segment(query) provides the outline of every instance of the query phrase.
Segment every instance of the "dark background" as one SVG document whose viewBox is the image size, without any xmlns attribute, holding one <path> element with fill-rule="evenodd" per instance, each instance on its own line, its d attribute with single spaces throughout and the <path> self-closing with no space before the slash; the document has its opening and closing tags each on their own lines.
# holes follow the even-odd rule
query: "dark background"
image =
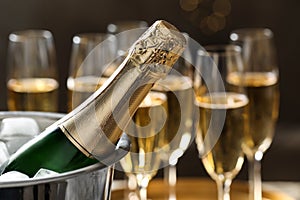
<svg viewBox="0 0 300 200">
<path fill-rule="evenodd" d="M 28 29 L 48 29 L 53 33 L 56 47 L 60 87 L 60 112 L 66 112 L 67 107 L 66 82 L 68 73 L 71 45 L 73 35 L 80 32 L 106 32 L 106 26 L 111 22 L 118 20 L 144 20 L 151 24 L 158 19 L 164 19 L 177 26 L 179 30 L 187 32 L 191 37 L 202 45 L 228 42 L 228 35 L 232 29 L 247 27 L 268 27 L 274 32 L 279 61 L 281 100 L 279 123 L 274 141 L 264 160 L 263 171 L 263 179 L 268 180 L 300 180 L 300 165 L 297 161 L 300 155 L 300 140 L 298 124 L 300 117 L 300 102 L 299 98 L 300 68 L 298 64 L 300 39 L 300 26 L 298 21 L 300 17 L 300 0 L 235 0 L 229 1 L 231 10 L 226 17 L 225 26 L 216 31 L 210 31 L 203 24 L 203 19 L 212 13 L 212 8 L 216 0 L 153 0 L 149 1 L 129 0 L 125 1 L 117 0 L 50 0 L 28 0 L 24 1 L 16 0 L 0 0 L 0 6 L 0 110 L 7 110 L 6 101 L 6 67 L 7 41 L 9 33 L 17 30 Z M 180 176 L 200 176 L 205 174 L 193 145 L 179 162 L 178 169 Z M 195 10 L 185 6 L 193 5 L 193 1 L 198 3 Z M 245 168 L 238 177 L 245 178 Z"/>
</svg>

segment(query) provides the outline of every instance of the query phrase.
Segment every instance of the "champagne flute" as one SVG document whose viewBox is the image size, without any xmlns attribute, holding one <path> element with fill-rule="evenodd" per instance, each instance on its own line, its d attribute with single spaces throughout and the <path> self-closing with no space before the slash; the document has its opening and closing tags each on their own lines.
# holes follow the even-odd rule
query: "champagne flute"
<svg viewBox="0 0 300 200">
<path fill-rule="evenodd" d="M 68 110 L 71 111 L 77 106 L 85 100 L 105 82 L 108 78 L 115 70 L 117 66 L 112 63 L 115 57 L 116 47 L 116 41 L 114 36 L 110 34 L 100 33 L 81 33 L 74 36 L 73 39 L 71 55 L 70 64 L 69 76 L 67 80 L 67 86 L 69 95 L 68 102 Z"/>
<path fill-rule="evenodd" d="M 117 58 L 115 61 L 116 65 L 119 65 L 123 60 L 127 53 L 127 51 L 130 47 L 144 32 L 147 28 L 148 26 L 147 22 L 140 20 L 122 20 L 120 21 L 116 21 L 109 24 L 108 24 L 107 28 L 107 32 L 116 36 L 116 52 Z"/>
<path fill-rule="evenodd" d="M 260 28 L 250 28 L 248 29 L 241 29 L 233 31 L 230 35 L 231 42 L 242 46 L 242 51 L 245 68 L 245 74 L 242 76 L 237 76 L 232 83 L 234 85 L 241 85 L 240 81 L 243 80 L 250 101 L 249 104 L 250 115 L 249 113 L 250 125 L 250 129 L 249 134 L 246 135 L 246 139 L 243 148 L 249 164 L 249 179 L 250 199 L 260 200 L 262 199 L 261 166 L 261 162 L 264 152 L 268 149 L 271 144 L 278 116 L 279 104 L 279 89 L 278 82 L 279 76 L 273 40 L 273 34 L 270 29 Z"/>
<path fill-rule="evenodd" d="M 155 85 L 152 90 L 165 93 L 167 95 L 168 107 L 168 114 L 166 124 L 166 134 L 165 138 L 169 144 L 169 148 L 165 155 L 164 180 L 172 187 L 176 185 L 177 175 L 176 165 L 179 159 L 184 153 L 191 143 L 194 136 L 192 135 L 194 107 L 193 105 L 194 99 L 194 94 L 192 86 L 193 74 L 192 58 L 189 46 L 189 37 L 187 33 L 183 33 L 187 41 L 187 46 L 182 55 L 175 64 L 169 74 Z"/>
<path fill-rule="evenodd" d="M 69 71 L 69 76 L 67 80 L 68 96 L 68 111 L 72 110 L 87 99 L 94 92 L 100 87 L 101 87 L 108 78 L 115 70 L 118 67 L 114 65 L 110 62 L 114 59 L 116 44 L 114 36 L 109 34 L 101 33 L 89 32 L 91 33 L 80 33 L 73 36 L 72 41 L 72 45 L 70 62 Z M 105 183 L 109 186 L 112 183 L 114 174 L 114 165 L 108 166 L 108 175 Z M 109 190 L 109 187 L 104 189 Z M 109 195 L 107 195 L 108 200 Z"/>
<path fill-rule="evenodd" d="M 14 32 L 9 35 L 8 58 L 7 63 L 8 71 L 7 78 L 8 100 L 7 102 L 9 110 L 40 111 L 49 111 L 53 112 L 58 110 L 58 91 L 59 85 L 57 79 L 57 68 L 55 50 L 52 33 L 46 30 L 23 30 Z"/>
<path fill-rule="evenodd" d="M 133 43 L 139 38 L 146 29 L 148 27 L 148 23 L 146 21 L 138 20 L 121 20 L 123 21 L 118 21 L 111 23 L 107 26 L 107 29 L 108 33 L 112 34 L 117 35 L 117 55 L 122 57 Z"/>
<path fill-rule="evenodd" d="M 248 129 L 247 116 L 247 109 L 248 99 L 242 87 L 231 87 L 228 83 L 233 75 L 243 73 L 243 65 L 239 47 L 231 45 L 215 45 L 206 47 L 206 51 L 202 50 L 198 50 L 194 86 L 196 94 L 196 99 L 195 103 L 199 110 L 200 117 L 197 123 L 196 130 L 196 141 L 199 154 L 206 170 L 212 179 L 216 181 L 218 190 L 218 200 L 230 200 L 230 186 L 232 181 L 241 169 L 244 159 L 244 154 L 242 150 L 242 144 Z"/>
<path fill-rule="evenodd" d="M 147 188 L 150 180 L 156 175 L 157 171 L 160 167 L 163 149 L 169 144 L 164 141 L 165 133 L 165 125 L 167 105 L 167 97 L 165 94 L 151 91 L 145 98 L 132 118 L 134 123 L 131 123 L 127 126 L 126 131 L 131 141 L 131 151 L 119 162 L 129 179 L 129 184 L 134 178 L 136 185 L 136 191 L 134 194 L 130 193 L 129 198 L 133 195 L 141 200 L 147 200 Z"/>
</svg>

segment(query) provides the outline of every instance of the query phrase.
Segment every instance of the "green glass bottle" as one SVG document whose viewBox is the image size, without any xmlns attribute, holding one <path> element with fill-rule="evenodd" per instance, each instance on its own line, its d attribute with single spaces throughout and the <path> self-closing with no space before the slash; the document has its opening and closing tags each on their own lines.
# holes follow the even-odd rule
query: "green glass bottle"
<svg viewBox="0 0 300 200">
<path fill-rule="evenodd" d="M 50 169 L 59 173 L 75 169 L 94 164 L 97 160 L 86 156 L 68 140 L 64 133 L 58 128 L 52 128 L 47 130 L 43 133 L 43 137 L 39 137 L 39 140 L 34 140 L 24 146 L 25 148 L 13 155 L 9 164 L 5 169 L 3 173 L 10 171 L 18 171 L 26 174 L 30 177 L 33 177 L 40 168 Z M 28 144 L 31 147 L 27 148 Z"/>
<path fill-rule="evenodd" d="M 105 164 L 111 163 L 110 155 L 115 151 L 117 142 L 126 126 L 139 105 L 150 90 L 155 82 L 166 75 L 183 51 L 185 46 L 185 39 L 182 35 L 175 27 L 168 23 L 160 20 L 154 23 L 132 46 L 129 50 L 127 56 L 115 72 L 102 87 L 101 87 L 83 103 L 67 115 L 49 127 L 34 139 L 22 146 L 8 161 L 8 162 L 0 167 L 0 173 L 4 173 L 10 171 L 19 171 L 26 174 L 31 178 L 40 168 L 44 168 L 58 172 L 64 172 L 76 169 L 93 164 L 99 161 Z"/>
</svg>

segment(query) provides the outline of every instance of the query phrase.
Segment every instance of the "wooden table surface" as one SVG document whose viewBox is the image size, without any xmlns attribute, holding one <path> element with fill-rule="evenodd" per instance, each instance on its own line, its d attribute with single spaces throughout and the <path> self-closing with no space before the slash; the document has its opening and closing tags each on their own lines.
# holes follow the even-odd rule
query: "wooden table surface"
<svg viewBox="0 0 300 200">
<path fill-rule="evenodd" d="M 175 188 L 176 200 L 217 200 L 217 191 L 215 182 L 209 179 L 189 178 L 180 178 L 177 182 L 176 188 Z M 155 200 L 161 200 L 170 199 L 174 200 L 175 198 L 171 198 L 170 191 L 167 185 L 162 180 L 158 179 L 153 179 L 150 183 L 148 190 L 148 199 Z M 234 181 L 231 188 L 231 200 L 248 200 L 248 186 L 247 182 L 238 181 Z M 263 190 L 263 200 L 296 200 L 286 194 L 279 192 L 269 191 Z M 129 192 L 124 188 L 124 181 L 118 185 L 118 183 L 113 187 L 112 194 L 112 200 L 127 199 L 123 197 Z"/>
</svg>

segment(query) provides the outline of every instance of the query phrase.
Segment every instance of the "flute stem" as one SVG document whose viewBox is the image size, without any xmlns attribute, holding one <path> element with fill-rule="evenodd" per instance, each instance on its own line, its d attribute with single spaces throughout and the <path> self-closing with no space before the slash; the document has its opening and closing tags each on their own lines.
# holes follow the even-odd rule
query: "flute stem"
<svg viewBox="0 0 300 200">
<path fill-rule="evenodd" d="M 168 183 L 169 193 L 169 200 L 176 200 L 176 189 L 177 177 L 177 173 L 176 164 L 174 165 L 170 164 L 164 168 L 164 180 L 167 185 Z"/>
<path fill-rule="evenodd" d="M 139 174 L 136 176 L 137 180 L 137 192 L 136 192 L 139 196 L 139 200 L 147 200 L 147 190 L 149 183 L 149 182 L 151 178 L 148 174 Z"/>
<path fill-rule="evenodd" d="M 138 188 L 139 192 L 138 190 L 139 198 L 141 200 L 147 200 L 147 188 L 142 186 L 139 186 Z"/>
<path fill-rule="evenodd" d="M 250 156 L 246 159 L 248 159 L 249 167 L 248 165 L 249 171 L 249 200 L 262 200 L 262 189 L 261 170 L 261 166 L 262 152 L 256 152 L 252 157 Z"/>
<path fill-rule="evenodd" d="M 221 180 L 216 181 L 217 185 L 218 193 L 218 200 L 230 200 L 230 188 L 232 181 L 231 179 L 227 179 L 220 181 Z"/>
<path fill-rule="evenodd" d="M 176 165 L 171 165 L 171 164 L 167 166 L 164 169 L 164 179 L 167 184 L 172 187 L 174 187 L 176 184 L 177 180 L 177 176 Z"/>
</svg>

